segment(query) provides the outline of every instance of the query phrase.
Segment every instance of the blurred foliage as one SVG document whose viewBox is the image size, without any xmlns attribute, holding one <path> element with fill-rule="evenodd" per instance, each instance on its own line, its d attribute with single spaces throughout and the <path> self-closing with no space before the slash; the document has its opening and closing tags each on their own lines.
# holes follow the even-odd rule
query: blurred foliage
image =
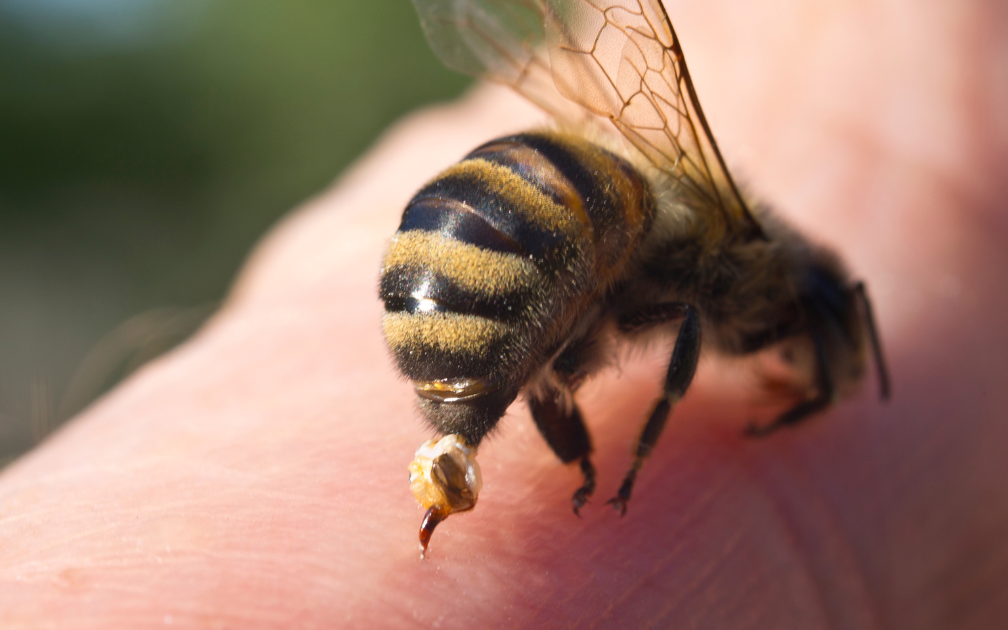
<svg viewBox="0 0 1008 630">
<path fill-rule="evenodd" d="M 466 81 L 442 68 L 427 49 L 409 0 L 91 0 L 100 4 L 135 3 L 146 11 L 131 24 L 90 19 L 68 9 L 24 15 L 22 0 L 0 0 L 0 461 L 20 453 L 135 366 L 184 337 L 222 296 L 253 243 L 280 215 L 325 186 L 395 118 L 421 104 L 458 95 Z"/>
</svg>

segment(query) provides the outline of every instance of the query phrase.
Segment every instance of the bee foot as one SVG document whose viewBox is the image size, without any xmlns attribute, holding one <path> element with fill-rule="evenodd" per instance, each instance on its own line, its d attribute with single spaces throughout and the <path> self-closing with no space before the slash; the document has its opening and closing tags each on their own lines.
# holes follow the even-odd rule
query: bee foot
<svg viewBox="0 0 1008 630">
<path fill-rule="evenodd" d="M 583 487 L 575 492 L 572 498 L 572 506 L 574 514 L 580 518 L 580 509 L 586 504 L 590 502 L 588 498 L 593 490 Z"/>
<path fill-rule="evenodd" d="M 596 481 L 595 482 L 596 473 L 595 469 L 587 455 L 580 459 L 580 467 L 584 481 L 583 485 L 574 494 L 572 498 L 572 505 L 575 515 L 580 518 L 580 509 L 588 502 L 589 498 L 595 491 Z"/>
<path fill-rule="evenodd" d="M 607 505 L 612 505 L 615 510 L 619 512 L 622 518 L 625 514 L 627 509 L 627 505 L 628 501 L 620 497 L 615 497 L 607 501 Z"/>
<path fill-rule="evenodd" d="M 637 469 L 640 466 L 636 466 L 628 472 L 621 485 L 617 493 L 617 496 L 609 500 L 607 504 L 613 506 L 615 510 L 619 512 L 621 517 L 625 515 L 628 503 L 630 499 L 636 477 Z"/>
</svg>

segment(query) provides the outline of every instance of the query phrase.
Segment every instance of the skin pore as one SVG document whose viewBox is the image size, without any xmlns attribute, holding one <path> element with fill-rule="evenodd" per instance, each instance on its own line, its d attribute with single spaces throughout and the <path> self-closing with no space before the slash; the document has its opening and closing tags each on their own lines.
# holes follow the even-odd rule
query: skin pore
<svg viewBox="0 0 1008 630">
<path fill-rule="evenodd" d="M 422 513 L 410 495 L 406 467 L 429 433 L 418 418 L 412 387 L 396 375 L 383 342 L 376 286 L 381 257 L 407 200 L 424 182 L 488 139 L 536 126 L 542 117 L 504 89 L 480 87 L 456 103 L 418 112 L 394 127 L 336 185 L 281 222 L 256 249 L 220 313 L 186 345 L 146 367 L 0 475 L 0 627 L 118 628 L 461 627 L 994 628 L 1008 616 L 1008 326 L 1008 247 L 1008 86 L 1008 12 L 992 0 L 921 6 L 909 1 L 819 3 L 722 1 L 669 3 L 702 103 L 728 161 L 752 189 L 813 238 L 836 247 L 871 292 L 893 378 L 893 401 L 882 406 L 870 374 L 861 393 L 798 429 L 755 441 L 741 437 L 747 422 L 768 412 L 754 401 L 752 369 L 702 356 L 699 373 L 640 476 L 625 519 L 606 506 L 630 460 L 629 449 L 657 392 L 667 348 L 659 345 L 589 382 L 578 396 L 594 441 L 600 489 L 577 520 L 569 505 L 581 474 L 555 460 L 521 405 L 515 405 L 480 451 L 484 487 L 476 509 L 440 524 L 426 561 L 418 560 L 416 537 Z"/>
</svg>

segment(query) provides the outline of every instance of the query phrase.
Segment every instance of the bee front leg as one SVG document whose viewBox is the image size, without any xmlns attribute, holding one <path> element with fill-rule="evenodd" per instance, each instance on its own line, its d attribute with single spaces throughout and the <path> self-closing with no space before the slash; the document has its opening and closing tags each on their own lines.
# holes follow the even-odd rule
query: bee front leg
<svg viewBox="0 0 1008 630">
<path fill-rule="evenodd" d="M 560 460 L 566 464 L 579 461 L 584 483 L 574 494 L 572 498 L 573 511 L 577 515 L 593 493 L 596 485 L 596 471 L 589 458 L 592 449 L 590 439 L 579 410 L 574 402 L 570 391 L 561 392 L 549 386 L 545 386 L 540 390 L 529 395 L 528 402 L 532 417 L 547 443 Z"/>
<path fill-rule="evenodd" d="M 626 330 L 655 323 L 659 317 L 664 317 L 665 321 L 682 318 L 682 322 L 672 354 L 665 381 L 663 395 L 656 403 L 636 445 L 634 462 L 624 479 L 616 496 L 608 502 L 624 516 L 637 474 L 652 451 L 675 404 L 681 399 L 695 375 L 701 347 L 701 334 L 697 310 L 689 304 L 668 304 L 650 307 L 646 313 L 630 315 L 621 322 L 621 327 Z"/>
</svg>

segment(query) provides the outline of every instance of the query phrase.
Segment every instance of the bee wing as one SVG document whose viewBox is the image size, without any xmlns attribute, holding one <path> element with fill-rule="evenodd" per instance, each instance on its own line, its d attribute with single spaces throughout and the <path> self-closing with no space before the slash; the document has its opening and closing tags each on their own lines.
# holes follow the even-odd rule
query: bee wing
<svg viewBox="0 0 1008 630">
<path fill-rule="evenodd" d="M 545 42 L 545 16 L 547 9 L 543 0 L 413 0 L 428 42 L 442 63 L 456 71 L 508 85 L 560 121 L 582 122 L 593 118 L 589 111 L 560 94 L 552 76 Z"/>
<path fill-rule="evenodd" d="M 718 208 L 726 230 L 749 237 L 762 238 L 762 230 L 749 211 L 727 169 L 700 106 L 674 30 L 660 0 L 413 0 L 429 42 L 437 55 L 449 68 L 509 85 L 560 120 L 572 121 L 590 120 L 593 114 L 610 119 L 624 137 L 660 170 L 668 174 L 684 199 L 704 208 Z"/>
</svg>

